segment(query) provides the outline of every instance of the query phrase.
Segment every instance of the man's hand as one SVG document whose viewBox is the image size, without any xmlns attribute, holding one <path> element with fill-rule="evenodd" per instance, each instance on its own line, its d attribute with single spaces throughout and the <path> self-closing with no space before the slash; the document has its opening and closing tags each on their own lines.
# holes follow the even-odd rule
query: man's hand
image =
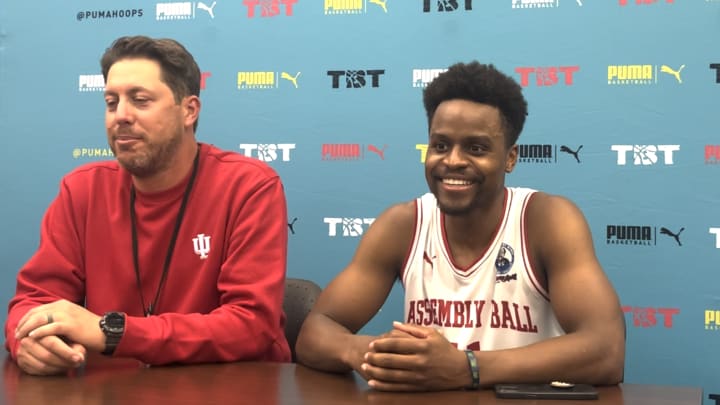
<svg viewBox="0 0 720 405">
<path fill-rule="evenodd" d="M 59 300 L 52 303 L 38 306 L 27 312 L 23 318 L 19 321 L 15 336 L 18 340 L 28 337 L 39 341 L 43 338 L 52 336 L 57 337 L 60 341 L 64 340 L 79 344 L 88 350 L 100 352 L 105 348 L 105 337 L 99 327 L 100 316 L 97 315 L 78 305 L 65 300 Z M 53 352 L 57 355 L 66 355 L 63 360 L 71 362 L 72 358 L 67 350 Z"/>
<path fill-rule="evenodd" d="M 27 337 L 21 339 L 16 353 L 18 366 L 24 371 L 29 374 L 38 375 L 51 375 L 63 373 L 70 369 L 78 367 L 84 363 L 87 353 L 86 349 L 82 345 L 75 343 L 68 344 L 57 336 L 46 336 L 38 339 Z"/>
<path fill-rule="evenodd" d="M 376 340 L 390 338 L 415 338 L 415 337 L 405 332 L 395 329 L 391 329 L 391 330 L 379 336 L 373 337 L 375 336 L 355 335 L 354 338 L 359 341 L 351 345 L 346 355 L 349 359 L 347 362 L 350 366 L 366 380 L 370 380 L 371 378 L 364 370 L 362 366 L 366 363 L 366 357 L 371 343 Z"/>
<path fill-rule="evenodd" d="M 394 322 L 394 333 L 386 334 L 371 342 L 369 346 L 370 350 L 365 356 L 365 362 L 361 368 L 372 388 L 385 391 L 415 391 L 453 389 L 469 386 L 471 379 L 465 355 L 451 344 L 437 331 L 431 328 Z"/>
</svg>

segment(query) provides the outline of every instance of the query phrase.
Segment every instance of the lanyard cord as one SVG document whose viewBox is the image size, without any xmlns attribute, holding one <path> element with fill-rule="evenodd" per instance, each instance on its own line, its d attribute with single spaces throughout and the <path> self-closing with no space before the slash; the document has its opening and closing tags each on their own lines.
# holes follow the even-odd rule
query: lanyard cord
<svg viewBox="0 0 720 405">
<path fill-rule="evenodd" d="M 140 297 L 141 303 L 145 316 L 151 316 L 156 308 L 162 288 L 167 277 L 172 256 L 178 235 L 180 226 L 182 222 L 190 193 L 196 177 L 198 167 L 200 147 L 199 146 L 193 164 L 192 172 L 187 186 L 186 187 L 170 241 L 166 256 L 160 281 L 153 301 L 148 308 L 146 307 L 140 277 L 137 229 L 136 222 L 135 202 L 136 196 L 135 189 L 131 184 L 130 195 L 130 211 L 132 242 L 133 260 L 137 286 Z"/>
</svg>

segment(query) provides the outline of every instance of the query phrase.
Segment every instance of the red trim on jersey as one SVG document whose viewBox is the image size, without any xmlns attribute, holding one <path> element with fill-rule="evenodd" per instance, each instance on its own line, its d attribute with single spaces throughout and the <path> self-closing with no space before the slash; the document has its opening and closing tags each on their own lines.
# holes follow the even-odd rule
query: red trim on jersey
<svg viewBox="0 0 720 405">
<path fill-rule="evenodd" d="M 422 223 L 422 210 L 421 199 L 415 199 L 414 203 L 415 207 L 415 221 L 413 235 L 410 246 L 408 247 L 407 252 L 405 258 L 401 267 L 399 277 L 405 286 L 404 280 L 405 270 L 411 257 L 413 257 L 417 248 L 416 240 L 418 233 L 420 224 Z M 427 257 L 426 252 L 423 256 Z"/>
<path fill-rule="evenodd" d="M 525 198 L 521 212 L 520 224 L 521 234 L 521 250 L 523 253 L 523 259 L 527 275 L 530 280 L 532 285 L 539 294 L 549 302 L 550 301 L 549 294 L 546 287 L 540 282 L 540 278 L 537 272 L 531 264 L 529 257 L 529 244 L 527 244 L 526 209 L 535 193 L 533 193 Z"/>
<path fill-rule="evenodd" d="M 428 254 L 427 251 L 424 251 L 423 256 L 424 261 L 432 265 L 432 260 Z"/>
<path fill-rule="evenodd" d="M 505 189 L 503 207 L 503 217 L 496 227 L 490 242 L 485 248 L 485 250 L 479 255 L 478 259 L 473 262 L 465 268 L 458 266 L 450 254 L 449 244 L 447 240 L 445 225 L 445 215 L 439 211 L 441 235 L 443 243 L 443 253 L 453 268 L 463 276 L 469 276 L 479 267 L 478 265 L 486 260 L 486 256 L 493 246 L 497 244 L 499 236 L 505 228 L 508 221 L 508 210 L 513 196 L 506 187 Z"/>
</svg>

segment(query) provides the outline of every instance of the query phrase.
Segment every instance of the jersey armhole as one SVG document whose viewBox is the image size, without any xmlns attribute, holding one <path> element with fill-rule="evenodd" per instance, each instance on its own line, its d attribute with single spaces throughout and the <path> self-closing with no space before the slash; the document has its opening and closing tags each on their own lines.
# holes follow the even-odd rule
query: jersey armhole
<svg viewBox="0 0 720 405">
<path fill-rule="evenodd" d="M 530 259 L 530 251 L 527 236 L 527 222 L 526 214 L 527 208 L 531 202 L 535 194 L 535 192 L 529 194 L 524 198 L 521 213 L 520 225 L 522 245 L 521 250 L 523 253 L 523 259 L 527 275 L 531 285 L 536 292 L 542 297 L 549 302 L 550 300 L 548 291 L 545 284 L 541 280 L 537 271 L 532 265 L 532 261 Z"/>
<path fill-rule="evenodd" d="M 407 268 L 410 262 L 410 259 L 415 255 L 418 248 L 418 244 L 417 241 L 418 237 L 419 229 L 422 223 L 423 210 L 421 198 L 420 200 L 419 198 L 414 201 L 415 211 L 415 215 L 413 235 L 411 241 L 404 258 L 400 271 L 399 277 L 404 287 L 406 285 L 405 278 L 408 269 Z"/>
</svg>

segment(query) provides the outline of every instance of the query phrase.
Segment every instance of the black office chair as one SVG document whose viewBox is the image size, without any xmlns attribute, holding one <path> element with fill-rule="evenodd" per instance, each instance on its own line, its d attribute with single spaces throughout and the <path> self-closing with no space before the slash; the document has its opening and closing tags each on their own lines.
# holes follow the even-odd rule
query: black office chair
<svg viewBox="0 0 720 405">
<path fill-rule="evenodd" d="M 286 278 L 285 291 L 283 305 L 283 309 L 286 315 L 285 334 L 291 350 L 292 361 L 296 362 L 295 346 L 299 332 L 304 321 L 314 304 L 322 289 L 312 281 L 304 279 L 292 278 Z"/>
</svg>

